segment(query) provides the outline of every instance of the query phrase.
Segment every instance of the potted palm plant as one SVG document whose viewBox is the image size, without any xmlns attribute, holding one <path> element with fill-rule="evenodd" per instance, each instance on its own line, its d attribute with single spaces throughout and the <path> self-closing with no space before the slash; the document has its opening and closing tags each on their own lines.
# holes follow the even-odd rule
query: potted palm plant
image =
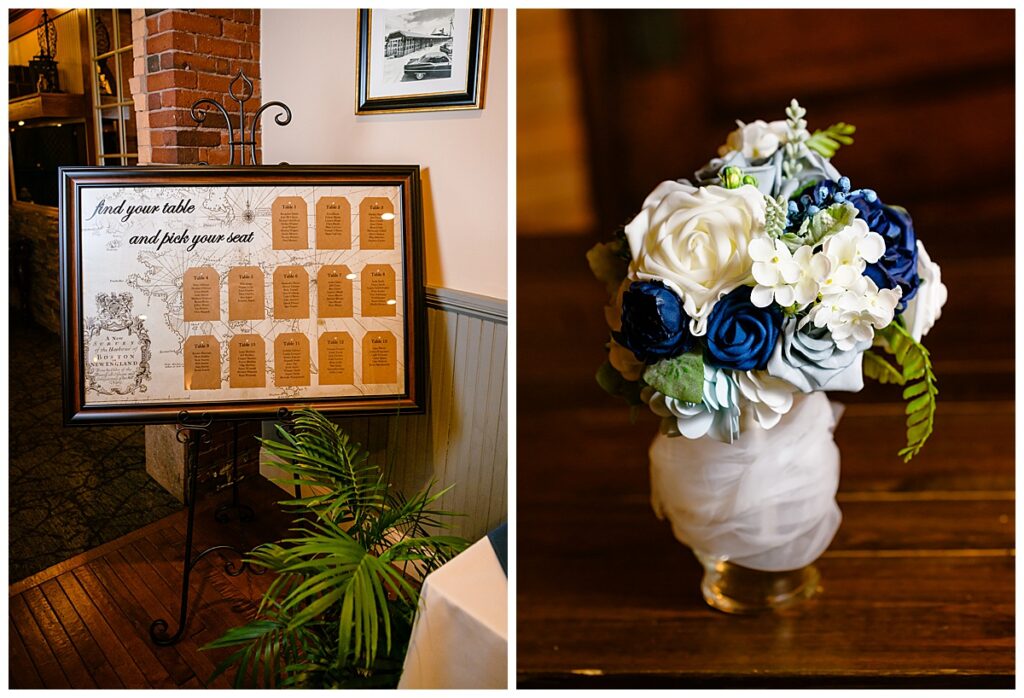
<svg viewBox="0 0 1024 698">
<path fill-rule="evenodd" d="M 236 666 L 234 686 L 329 688 L 334 687 L 394 687 L 398 682 L 419 597 L 417 581 L 464 549 L 468 543 L 463 538 L 435 534 L 453 514 L 431 508 L 447 490 L 431 493 L 432 485 L 409 498 L 392 488 L 383 469 L 368 462 L 368 453 L 336 424 L 314 410 L 297 412 L 293 433 L 279 426 L 280 441 L 265 438 L 262 443 L 288 477 L 274 480 L 281 484 L 300 487 L 304 496 L 281 502 L 298 515 L 290 538 L 255 548 L 249 555 L 250 563 L 267 569 L 274 577 L 251 622 L 232 629 L 203 649 L 232 648 L 236 650 L 217 666 L 214 677 Z"/>
</svg>

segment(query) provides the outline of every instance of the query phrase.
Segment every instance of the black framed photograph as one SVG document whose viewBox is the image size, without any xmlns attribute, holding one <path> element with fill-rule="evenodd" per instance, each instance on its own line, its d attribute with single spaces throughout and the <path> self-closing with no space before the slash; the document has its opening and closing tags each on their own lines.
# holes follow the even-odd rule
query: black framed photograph
<svg viewBox="0 0 1024 698">
<path fill-rule="evenodd" d="M 419 166 L 273 166 L 257 168 L 77 167 L 60 169 L 60 243 L 64 408 L 65 424 L 174 422 L 182 410 L 231 418 L 273 418 L 283 408 L 364 414 L 423 411 L 426 367 Z"/>
<path fill-rule="evenodd" d="M 483 89 L 487 52 L 489 10 L 473 9 L 432 9 L 404 10 L 379 9 L 358 11 L 357 46 L 357 81 L 356 114 L 366 114 L 483 108 Z"/>
</svg>

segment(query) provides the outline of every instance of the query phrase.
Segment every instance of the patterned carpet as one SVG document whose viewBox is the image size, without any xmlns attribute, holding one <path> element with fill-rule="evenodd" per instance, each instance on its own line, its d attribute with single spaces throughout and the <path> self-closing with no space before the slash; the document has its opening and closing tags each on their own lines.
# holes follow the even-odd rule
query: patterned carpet
<svg viewBox="0 0 1024 698">
<path fill-rule="evenodd" d="M 144 427 L 63 427 L 61 413 L 60 345 L 57 336 L 32 325 L 17 324 L 12 320 L 10 336 L 10 409 L 9 558 L 11 583 L 139 528 L 181 509 L 181 505 L 145 473 Z"/>
</svg>

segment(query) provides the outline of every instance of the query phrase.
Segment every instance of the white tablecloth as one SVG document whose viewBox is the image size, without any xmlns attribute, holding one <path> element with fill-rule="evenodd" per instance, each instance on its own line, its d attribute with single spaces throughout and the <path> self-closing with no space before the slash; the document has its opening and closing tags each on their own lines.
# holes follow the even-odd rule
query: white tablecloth
<svg viewBox="0 0 1024 698">
<path fill-rule="evenodd" d="M 449 562 L 427 576 L 422 587 L 419 611 L 415 620 L 399 688 L 507 688 L 507 579 L 486 535 Z"/>
</svg>

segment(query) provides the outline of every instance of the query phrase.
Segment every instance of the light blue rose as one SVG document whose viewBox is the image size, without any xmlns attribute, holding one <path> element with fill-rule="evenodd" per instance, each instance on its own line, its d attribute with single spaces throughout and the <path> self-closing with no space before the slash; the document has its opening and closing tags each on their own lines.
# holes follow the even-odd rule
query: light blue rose
<svg viewBox="0 0 1024 698">
<path fill-rule="evenodd" d="M 758 189 L 765 195 L 776 199 L 781 195 L 788 199 L 795 193 L 810 184 L 825 180 L 838 180 L 841 175 L 828 159 L 802 145 L 798 161 L 801 169 L 793 178 L 785 177 L 783 171 L 784 154 L 782 147 L 767 159 L 751 162 L 740 151 L 734 151 L 722 158 L 714 158 L 694 174 L 697 186 L 706 186 L 718 183 L 719 172 L 728 165 L 740 168 L 746 174 L 754 176 L 758 182 Z"/>
<path fill-rule="evenodd" d="M 807 323 L 801 328 L 800 321 L 795 318 L 787 318 L 783 323 L 779 340 L 767 365 L 768 373 L 790 383 L 805 393 L 821 390 L 858 392 L 863 388 L 862 358 L 864 351 L 871 346 L 871 339 L 858 343 L 852 349 L 845 351 L 839 350 L 826 327 L 818 328 L 812 323 Z"/>
</svg>

